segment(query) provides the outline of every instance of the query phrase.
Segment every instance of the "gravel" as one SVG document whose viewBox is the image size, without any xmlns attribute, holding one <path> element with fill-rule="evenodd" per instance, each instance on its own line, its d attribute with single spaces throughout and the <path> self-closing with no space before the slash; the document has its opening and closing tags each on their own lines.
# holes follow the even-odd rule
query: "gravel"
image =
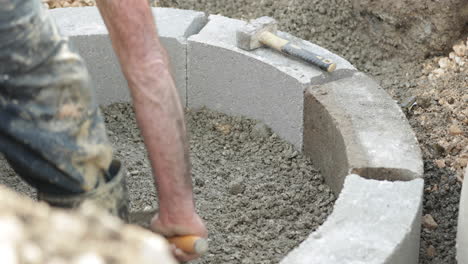
<svg viewBox="0 0 468 264">
<path fill-rule="evenodd" d="M 289 251 L 302 241 L 314 230 L 325 221 L 326 217 L 331 213 L 335 197 L 318 172 L 306 157 L 299 153 L 289 144 L 281 140 L 264 125 L 249 119 L 233 117 L 203 109 L 199 111 L 187 111 L 187 122 L 191 138 L 190 143 L 194 189 L 197 207 L 202 218 L 206 221 L 209 232 L 210 252 L 196 263 L 273 263 L 277 262 Z M 150 169 L 136 124 L 131 106 L 127 104 L 115 104 L 104 109 L 105 121 L 116 149 L 117 156 L 124 160 L 130 173 L 128 181 L 132 203 L 131 210 L 135 212 L 157 210 L 156 194 L 152 182 Z"/>
</svg>

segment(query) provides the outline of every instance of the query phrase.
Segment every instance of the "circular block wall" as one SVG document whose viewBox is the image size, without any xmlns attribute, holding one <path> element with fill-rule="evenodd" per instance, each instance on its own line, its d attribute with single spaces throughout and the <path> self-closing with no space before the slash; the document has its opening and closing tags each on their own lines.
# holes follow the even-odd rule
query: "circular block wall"
<svg viewBox="0 0 468 264">
<path fill-rule="evenodd" d="M 401 110 L 377 83 L 364 74 L 359 72 L 346 60 L 318 46 L 280 31 L 281 36 L 288 38 L 320 55 L 333 59 L 338 65 L 336 72 L 327 73 L 268 49 L 262 48 L 249 52 L 236 48 L 236 30 L 247 22 L 219 16 L 206 16 L 202 13 L 188 10 L 154 9 L 155 15 L 161 38 L 170 55 L 176 82 L 184 104 L 191 108 L 206 107 L 232 115 L 242 115 L 259 120 L 267 124 L 280 136 L 308 154 L 321 171 L 327 182 L 339 196 L 332 213 L 324 224 L 281 261 L 286 264 L 318 263 L 418 263 L 420 223 L 423 187 L 421 154 L 415 137 Z M 101 104 L 130 100 L 125 82 L 111 47 L 106 30 L 97 10 L 92 7 L 67 9 L 54 9 L 49 12 L 57 22 L 61 30 L 82 55 L 91 72 Z"/>
<path fill-rule="evenodd" d="M 456 246 L 457 250 L 457 259 L 458 263 L 468 263 L 468 249 L 467 251 L 468 245 L 468 185 L 465 180 L 464 182 L 460 199 L 459 214 L 457 236 L 457 242 Z M 464 174 L 464 180 L 468 179 L 468 167 L 467 167 Z"/>
</svg>

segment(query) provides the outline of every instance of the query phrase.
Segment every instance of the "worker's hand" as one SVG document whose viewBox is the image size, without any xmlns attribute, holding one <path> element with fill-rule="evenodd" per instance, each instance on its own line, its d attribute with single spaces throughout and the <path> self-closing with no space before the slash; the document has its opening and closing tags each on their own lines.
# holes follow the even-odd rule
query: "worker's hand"
<svg viewBox="0 0 468 264">
<path fill-rule="evenodd" d="M 192 215 L 184 217 L 174 217 L 163 215 L 156 214 L 151 221 L 150 226 L 151 230 L 162 235 L 166 237 L 180 236 L 185 235 L 194 235 L 207 238 L 207 230 L 204 224 L 202 219 L 195 212 Z M 195 259 L 200 256 L 196 254 L 187 254 L 182 251 L 174 246 L 173 251 L 174 256 L 180 261 L 184 262 L 189 261 Z"/>
</svg>

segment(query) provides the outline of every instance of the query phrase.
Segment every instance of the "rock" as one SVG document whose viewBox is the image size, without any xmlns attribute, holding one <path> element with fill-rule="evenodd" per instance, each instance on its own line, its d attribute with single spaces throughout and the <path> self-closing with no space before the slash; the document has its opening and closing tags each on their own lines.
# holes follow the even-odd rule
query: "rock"
<svg viewBox="0 0 468 264">
<path fill-rule="evenodd" d="M 228 135 L 231 131 L 232 129 L 232 125 L 228 124 L 219 124 L 215 126 L 216 130 L 220 132 L 224 135 Z"/>
<path fill-rule="evenodd" d="M 430 245 L 427 249 L 427 253 L 426 251 L 427 256 L 431 257 L 432 258 L 436 256 L 436 250 L 434 246 Z"/>
<path fill-rule="evenodd" d="M 129 172 L 130 174 L 130 175 L 134 176 L 139 174 L 139 171 L 138 170 L 134 170 Z"/>
<path fill-rule="evenodd" d="M 323 6 L 319 6 L 318 11 L 320 14 L 326 14 L 326 11 L 324 7 Z"/>
<path fill-rule="evenodd" d="M 252 128 L 251 132 L 251 136 L 261 138 L 265 138 L 269 137 L 271 133 L 271 129 L 267 126 L 264 124 L 259 122 Z"/>
<path fill-rule="evenodd" d="M 458 158 L 456 162 L 456 164 L 457 164 L 461 167 L 459 168 L 463 168 L 467 166 L 468 164 L 468 158 L 465 158 L 461 157 L 463 158 Z"/>
<path fill-rule="evenodd" d="M 453 59 L 458 56 L 454 53 L 456 52 L 450 52 L 449 54 L 449 58 L 452 59 Z"/>
<path fill-rule="evenodd" d="M 455 45 L 454 44 L 453 49 L 454 51 L 457 56 L 462 57 L 468 55 L 468 51 L 467 46 L 464 45 L 464 43 L 460 43 Z"/>
<path fill-rule="evenodd" d="M 425 216 L 424 214 L 422 221 L 423 227 L 430 229 L 435 229 L 439 226 L 438 225 L 432 216 L 433 215 L 427 214 Z"/>
<path fill-rule="evenodd" d="M 195 185 L 199 187 L 203 187 L 205 184 L 204 180 L 198 177 L 194 179 L 195 183 Z"/>
<path fill-rule="evenodd" d="M 456 56 L 454 59 L 455 62 L 460 66 L 464 66 L 465 62 L 461 57 Z"/>
<path fill-rule="evenodd" d="M 453 124 L 449 127 L 448 132 L 451 135 L 459 135 L 463 134 L 463 131 L 457 124 Z"/>
<path fill-rule="evenodd" d="M 450 59 L 446 57 L 444 57 L 440 59 L 438 63 L 441 69 L 442 67 L 443 69 L 448 67 L 450 63 Z"/>
<path fill-rule="evenodd" d="M 438 159 L 440 160 L 435 160 L 435 164 L 436 164 L 438 168 L 445 168 L 446 166 L 445 162 L 446 161 L 442 160 Z"/>
<path fill-rule="evenodd" d="M 245 186 L 243 182 L 243 180 L 236 180 L 232 182 L 231 182 L 228 187 L 229 192 L 231 195 L 235 195 L 243 193 L 245 190 Z"/>
</svg>

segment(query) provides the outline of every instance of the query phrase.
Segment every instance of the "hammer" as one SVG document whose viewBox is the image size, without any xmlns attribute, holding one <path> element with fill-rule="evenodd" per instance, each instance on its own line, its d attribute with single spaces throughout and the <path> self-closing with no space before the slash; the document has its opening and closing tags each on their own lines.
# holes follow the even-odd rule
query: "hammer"
<svg viewBox="0 0 468 264">
<path fill-rule="evenodd" d="M 237 46 L 242 49 L 249 51 L 260 47 L 264 45 L 289 55 L 307 62 L 318 67 L 324 71 L 331 72 L 336 69 L 336 65 L 332 60 L 324 58 L 312 52 L 292 44 L 291 42 L 276 35 L 277 29 L 277 23 L 275 19 L 266 16 L 251 20 L 248 24 L 237 31 Z"/>
</svg>

